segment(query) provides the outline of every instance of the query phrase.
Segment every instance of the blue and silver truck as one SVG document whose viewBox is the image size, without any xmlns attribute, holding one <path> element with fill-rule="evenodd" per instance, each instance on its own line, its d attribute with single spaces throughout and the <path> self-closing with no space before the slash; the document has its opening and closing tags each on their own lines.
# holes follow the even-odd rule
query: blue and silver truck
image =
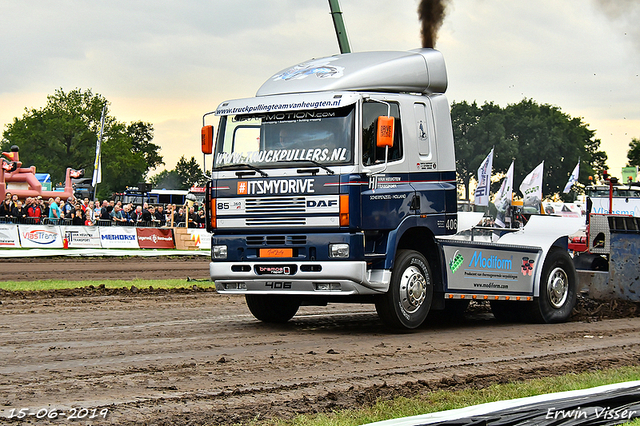
<svg viewBox="0 0 640 426">
<path fill-rule="evenodd" d="M 496 315 L 505 318 L 517 317 L 540 322 L 558 322 L 568 319 L 576 299 L 576 273 L 567 250 L 567 234 L 572 233 L 564 218 L 537 218 L 517 232 L 501 233 L 491 240 L 479 241 L 458 221 L 455 152 L 449 104 L 445 96 L 447 77 L 443 54 L 433 49 L 420 49 L 404 52 L 357 52 L 310 60 L 276 73 L 263 84 L 253 98 L 226 101 L 203 117 L 202 151 L 213 156 L 211 178 L 206 187 L 207 226 L 212 235 L 210 274 L 219 293 L 245 295 L 250 312 L 264 322 L 285 322 L 293 317 L 301 305 L 322 305 L 335 302 L 372 302 L 383 321 L 392 327 L 410 329 L 421 326 L 430 310 L 462 310 L 470 300 L 489 300 Z"/>
</svg>

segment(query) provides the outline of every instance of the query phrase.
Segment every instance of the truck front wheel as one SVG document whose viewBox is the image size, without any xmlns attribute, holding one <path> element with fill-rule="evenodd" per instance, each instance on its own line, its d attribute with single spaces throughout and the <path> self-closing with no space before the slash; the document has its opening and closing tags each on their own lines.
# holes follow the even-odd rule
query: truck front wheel
<svg viewBox="0 0 640 426">
<path fill-rule="evenodd" d="M 423 255 L 416 251 L 410 250 L 400 250 L 397 255 L 391 278 L 389 289 L 386 294 L 376 297 L 376 309 L 381 319 L 388 325 L 394 328 L 415 329 L 423 323 L 429 312 L 433 296 L 433 280 L 428 262 Z"/>
<path fill-rule="evenodd" d="M 544 323 L 558 323 L 568 320 L 575 305 L 576 301 L 577 276 L 572 259 L 566 251 L 560 248 L 552 248 L 547 255 L 543 267 L 540 285 L 539 296 L 533 303 L 529 305 L 528 319 L 533 322 Z"/>
<path fill-rule="evenodd" d="M 284 295 L 270 295 L 248 294 L 244 296 L 249 309 L 256 319 L 268 323 L 284 323 L 288 321 L 295 315 L 299 308 L 300 302 L 296 297 Z"/>
</svg>

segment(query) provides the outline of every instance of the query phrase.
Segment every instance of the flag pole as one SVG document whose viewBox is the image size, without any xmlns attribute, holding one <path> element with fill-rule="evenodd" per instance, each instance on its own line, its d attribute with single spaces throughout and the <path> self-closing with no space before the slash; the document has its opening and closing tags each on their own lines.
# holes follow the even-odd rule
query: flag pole
<svg viewBox="0 0 640 426">
<path fill-rule="evenodd" d="M 99 136 L 98 137 L 96 145 L 96 154 L 94 163 L 94 167 L 92 183 L 93 189 L 93 201 L 96 201 L 97 188 L 97 184 L 101 182 L 102 175 L 101 170 L 101 145 L 103 136 L 105 116 L 106 104 L 103 107 L 101 115 Z"/>
</svg>

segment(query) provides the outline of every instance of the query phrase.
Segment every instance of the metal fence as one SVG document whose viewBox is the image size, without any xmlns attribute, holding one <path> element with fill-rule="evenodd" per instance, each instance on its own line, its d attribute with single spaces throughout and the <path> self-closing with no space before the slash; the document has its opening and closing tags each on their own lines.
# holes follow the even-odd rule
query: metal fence
<svg viewBox="0 0 640 426">
<path fill-rule="evenodd" d="M 42 218 L 26 217 L 22 218 L 6 217 L 0 217 L 0 224 L 40 225 L 77 226 L 85 226 L 85 224 L 74 224 L 72 219 L 62 218 L 64 219 Z M 166 227 L 170 227 L 170 224 L 164 223 L 164 224 L 159 221 L 150 221 L 124 222 L 109 220 L 102 220 L 98 219 L 92 226 L 98 226 L 102 227 L 107 226 L 149 227 L 153 227 L 157 228 Z M 187 227 L 187 222 L 178 222 L 173 224 L 174 227 Z M 195 226 L 192 222 L 189 227 L 196 228 L 203 228 L 205 224 L 196 223 Z"/>
</svg>

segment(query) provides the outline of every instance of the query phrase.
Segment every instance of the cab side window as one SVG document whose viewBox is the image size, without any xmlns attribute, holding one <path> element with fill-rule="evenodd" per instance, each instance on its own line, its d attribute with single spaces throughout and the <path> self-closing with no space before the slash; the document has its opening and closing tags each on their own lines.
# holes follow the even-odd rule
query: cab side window
<svg viewBox="0 0 640 426">
<path fill-rule="evenodd" d="M 363 127 L 362 131 L 363 139 L 362 159 L 363 165 L 367 166 L 379 163 L 383 163 L 385 158 L 385 148 L 377 148 L 376 144 L 377 124 L 377 120 L 379 116 L 386 116 L 388 112 L 387 105 L 377 102 L 368 101 L 363 104 Z M 388 158 L 389 162 L 397 160 L 402 158 L 402 153 L 401 124 L 398 104 L 390 103 L 391 109 L 390 115 L 395 118 L 394 133 L 394 147 L 389 149 Z"/>
</svg>

